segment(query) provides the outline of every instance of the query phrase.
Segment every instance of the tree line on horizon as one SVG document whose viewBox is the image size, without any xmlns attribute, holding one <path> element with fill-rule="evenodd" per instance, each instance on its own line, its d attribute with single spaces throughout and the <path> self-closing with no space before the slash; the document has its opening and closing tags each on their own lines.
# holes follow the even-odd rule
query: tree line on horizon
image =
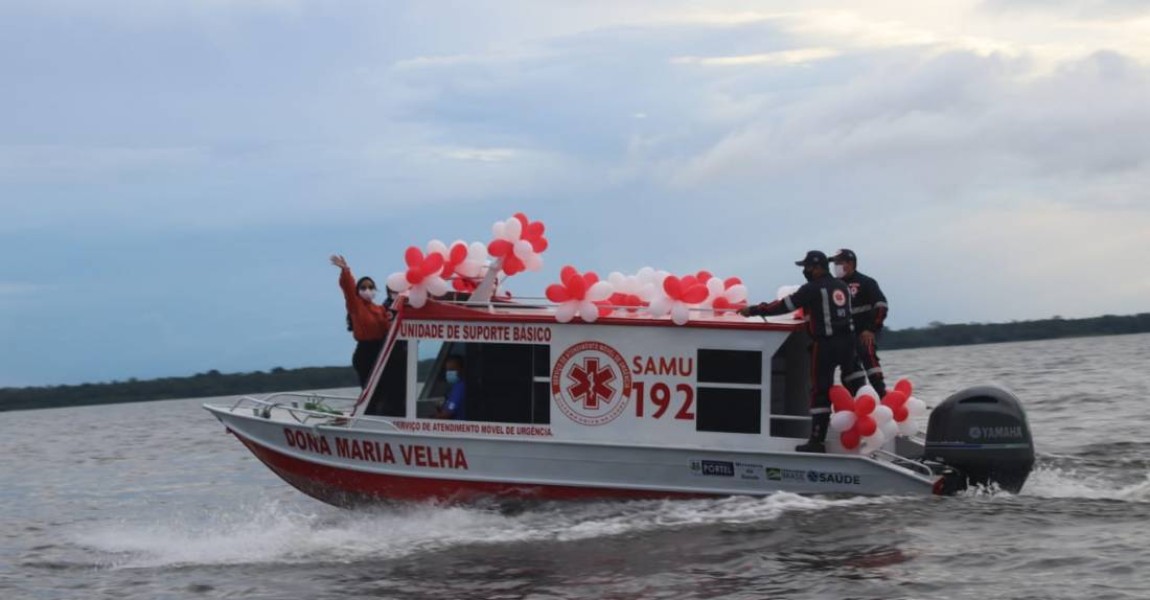
<svg viewBox="0 0 1150 600">
<path fill-rule="evenodd" d="M 225 374 L 215 370 L 186 377 L 171 377 L 147 380 L 132 379 L 102 383 L 15 388 L 0 388 L 0 411 L 137 402 L 158 400 L 356 387 L 359 382 L 351 366 L 286 369 L 277 367 L 267 371 Z M 885 331 L 879 344 L 885 350 L 967 345 L 1123 334 L 1150 333 L 1150 312 L 1127 316 L 1108 315 L 1082 319 L 1063 319 L 1057 316 L 1050 319 L 988 324 L 949 324 L 934 322 L 925 327 Z"/>
</svg>

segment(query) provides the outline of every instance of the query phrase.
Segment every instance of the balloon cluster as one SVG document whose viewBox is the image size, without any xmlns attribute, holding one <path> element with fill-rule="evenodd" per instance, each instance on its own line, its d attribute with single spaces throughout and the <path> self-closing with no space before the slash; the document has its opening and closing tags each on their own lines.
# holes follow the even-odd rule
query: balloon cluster
<svg viewBox="0 0 1150 600">
<path fill-rule="evenodd" d="M 422 307 L 426 302 L 429 296 L 437 296 L 445 294 L 448 290 L 447 282 L 441 277 L 445 262 L 444 254 L 432 250 L 426 254 L 415 246 L 410 246 L 405 253 L 405 260 L 408 270 L 391 274 L 387 279 L 387 288 L 399 293 L 407 293 L 409 303 L 416 308 Z"/>
<path fill-rule="evenodd" d="M 848 390 L 840 385 L 833 386 L 828 393 L 834 410 L 830 422 L 830 430 L 839 433 L 839 440 L 845 450 L 857 450 L 861 454 L 870 454 L 881 448 L 888 441 L 899 435 L 910 435 L 916 432 L 916 426 L 910 418 L 926 414 L 926 404 L 910 395 L 913 389 L 910 380 L 902 379 L 897 382 L 893 391 L 888 392 L 881 402 L 877 401 L 877 393 L 871 385 L 862 386 L 853 398 Z"/>
<path fill-rule="evenodd" d="M 494 239 L 487 244 L 489 254 L 500 261 L 502 271 L 509 276 L 526 270 L 537 271 L 542 268 L 541 254 L 548 248 L 548 240 L 544 237 L 545 227 L 541 221 L 532 222 L 522 213 L 516 213 L 512 218 L 494 223 L 492 229 Z"/>
<path fill-rule="evenodd" d="M 594 322 L 601 316 L 606 316 L 612 312 L 611 308 L 603 306 L 613 293 L 612 285 L 607 281 L 600 281 L 598 275 L 593 272 L 579 273 L 574 267 L 567 265 L 561 271 L 561 283 L 548 286 L 546 290 L 547 298 L 558 305 L 555 318 L 562 323 L 567 323 L 577 316 L 581 317 L 585 322 Z"/>
</svg>

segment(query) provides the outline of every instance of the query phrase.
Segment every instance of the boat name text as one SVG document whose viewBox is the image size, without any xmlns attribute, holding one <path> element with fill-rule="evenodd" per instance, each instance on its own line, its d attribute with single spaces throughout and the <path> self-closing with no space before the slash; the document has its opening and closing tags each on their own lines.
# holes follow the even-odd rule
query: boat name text
<svg viewBox="0 0 1150 600">
<path fill-rule="evenodd" d="M 311 453 L 375 463 L 394 464 L 427 468 L 468 470 L 469 466 L 463 449 L 457 447 L 410 444 L 394 444 L 370 440 L 360 440 L 333 436 L 334 443 L 330 442 L 325 434 L 314 434 L 310 432 L 284 428 L 284 433 L 288 446 Z"/>
</svg>

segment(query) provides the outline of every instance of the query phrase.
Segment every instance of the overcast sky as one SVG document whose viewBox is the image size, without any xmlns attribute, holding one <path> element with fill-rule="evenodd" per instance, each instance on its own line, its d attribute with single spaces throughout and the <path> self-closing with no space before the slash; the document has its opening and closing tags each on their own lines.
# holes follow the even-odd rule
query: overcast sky
<svg viewBox="0 0 1150 600">
<path fill-rule="evenodd" d="M 418 2 L 270 0 L 6 0 L 0 9 L 0 386 L 40 385 L 349 363 L 352 345 L 329 253 L 344 253 L 357 274 L 384 276 L 401 268 L 404 247 L 437 239 L 489 240 L 491 223 L 520 210 L 546 223 L 551 244 L 543 274 L 519 275 L 508 285 L 516 295 L 539 295 L 564 263 L 605 272 L 651 266 L 681 273 L 705 269 L 746 279 L 756 300 L 802 278 L 793 264 L 807 249 L 851 247 L 891 300 L 890 326 L 1150 312 L 1146 246 L 1150 237 L 1150 10 L 1142 0 L 763 1 Z"/>
</svg>

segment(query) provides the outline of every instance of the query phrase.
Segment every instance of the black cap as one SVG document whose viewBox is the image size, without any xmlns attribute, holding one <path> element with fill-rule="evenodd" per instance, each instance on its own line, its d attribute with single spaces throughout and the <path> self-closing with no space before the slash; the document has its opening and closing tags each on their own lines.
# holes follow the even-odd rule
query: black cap
<svg viewBox="0 0 1150 600">
<path fill-rule="evenodd" d="M 843 248 L 839 250 L 836 254 L 830 257 L 830 261 L 836 263 L 848 262 L 857 263 L 857 258 L 855 254 L 852 250 Z"/>
<path fill-rule="evenodd" d="M 795 263 L 798 266 L 821 266 L 826 267 L 828 259 L 823 252 L 816 250 L 808 251 L 804 259 Z"/>
</svg>

